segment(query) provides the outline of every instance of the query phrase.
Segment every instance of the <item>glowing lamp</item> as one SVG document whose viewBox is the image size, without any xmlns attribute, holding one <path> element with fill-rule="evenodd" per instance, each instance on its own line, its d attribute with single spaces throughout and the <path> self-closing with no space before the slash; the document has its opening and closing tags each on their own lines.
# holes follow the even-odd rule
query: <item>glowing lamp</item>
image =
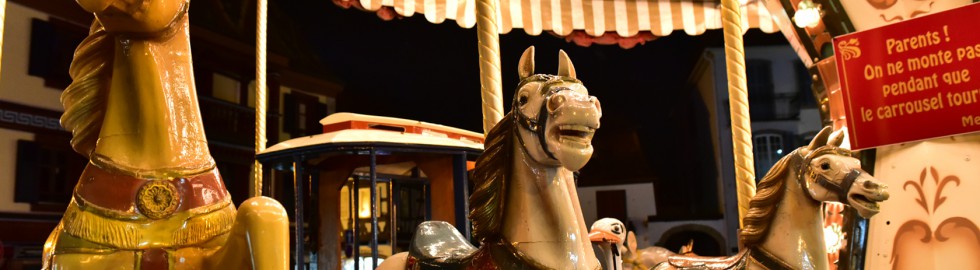
<svg viewBox="0 0 980 270">
<path fill-rule="evenodd" d="M 358 211 L 358 217 L 364 219 L 371 217 L 370 192 L 370 188 L 361 188 L 358 190 L 360 199 L 357 207 Z"/>
<path fill-rule="evenodd" d="M 796 25 L 801 28 L 808 27 L 814 27 L 818 25 L 821 19 L 822 14 L 820 5 L 815 3 L 811 0 L 804 0 L 799 3 L 796 12 L 793 17 L 793 19 Z"/>
</svg>

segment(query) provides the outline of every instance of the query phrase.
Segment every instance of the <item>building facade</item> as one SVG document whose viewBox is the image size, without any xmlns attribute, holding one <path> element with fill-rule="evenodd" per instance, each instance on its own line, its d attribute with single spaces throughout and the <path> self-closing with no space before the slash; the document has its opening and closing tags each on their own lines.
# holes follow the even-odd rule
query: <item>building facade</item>
<svg viewBox="0 0 980 270">
<path fill-rule="evenodd" d="M 87 160 L 72 150 L 70 145 L 71 133 L 60 126 L 60 119 L 63 109 L 60 100 L 61 93 L 71 81 L 68 71 L 75 47 L 87 34 L 92 17 L 70 0 L 12 0 L 7 3 L 0 75 L 0 217 L 1 269 L 39 268 L 42 245 L 49 233 L 58 223 Z M 199 23 L 192 18 L 191 34 L 196 86 L 209 147 L 236 205 L 248 197 L 252 165 L 254 160 L 254 69 L 255 50 L 247 35 L 235 34 L 247 31 L 249 26 L 217 23 L 209 18 Z M 269 56 L 269 145 L 294 137 L 320 133 L 322 128 L 317 121 L 335 110 L 337 94 L 342 90 L 341 84 L 327 76 L 290 64 L 298 53 L 293 50 L 281 49 L 287 54 L 277 54 L 274 47 Z M 224 12 L 226 8 L 211 1 L 196 2 L 190 15 Z"/>
</svg>

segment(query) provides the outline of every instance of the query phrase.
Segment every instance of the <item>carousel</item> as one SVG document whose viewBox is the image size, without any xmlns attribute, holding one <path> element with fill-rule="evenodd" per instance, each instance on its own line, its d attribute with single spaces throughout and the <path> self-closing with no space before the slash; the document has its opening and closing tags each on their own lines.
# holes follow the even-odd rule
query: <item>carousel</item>
<svg viewBox="0 0 980 270">
<path fill-rule="evenodd" d="M 871 268 L 886 267 L 882 257 L 866 258 L 864 248 L 886 250 L 875 230 L 896 231 L 886 225 L 862 221 L 887 210 L 892 180 L 878 179 L 868 172 L 871 162 L 882 161 L 874 167 L 893 177 L 897 168 L 881 168 L 922 145 L 888 147 L 882 156 L 850 150 L 840 89 L 831 37 L 890 23 L 868 23 L 849 13 L 855 1 L 794 1 L 702 2 L 647 0 L 623 1 L 573 0 L 566 10 L 562 1 L 427 1 L 418 11 L 434 22 L 455 18 L 464 28 L 476 24 L 479 34 L 484 134 L 428 123 L 396 118 L 340 113 L 322 118 L 323 134 L 288 140 L 266 148 L 266 19 L 266 0 L 258 0 L 256 79 L 256 156 L 252 197 L 237 207 L 233 205 L 205 141 L 192 75 L 187 12 L 189 1 L 151 0 L 135 1 L 79 0 L 80 7 L 96 15 L 88 36 L 78 48 L 69 72 L 74 82 L 64 91 L 62 124 L 73 133 L 72 147 L 90 160 L 61 222 L 48 238 L 44 251 L 44 269 L 302 269 L 315 265 L 321 269 L 619 269 L 850 269 L 868 262 Z M 604 219 L 589 227 L 584 220 L 573 175 L 593 157 L 592 137 L 601 126 L 602 106 L 576 72 L 570 56 L 559 50 L 557 71 L 537 72 L 533 46 L 520 56 L 516 89 L 509 112 L 503 112 L 497 36 L 519 26 L 534 34 L 547 30 L 563 35 L 581 30 L 596 38 L 613 29 L 622 38 L 644 31 L 663 34 L 679 28 L 694 34 L 709 28 L 724 28 L 740 227 L 740 251 L 727 257 L 700 257 L 686 252 L 640 249 L 620 221 Z M 819 97 L 827 126 L 808 144 L 785 155 L 756 185 L 742 39 L 745 27 L 780 28 L 815 77 L 814 94 Z M 853 211 L 851 243 L 840 261 L 830 261 L 824 237 L 824 202 L 844 203 Z M 902 192 L 917 184 L 920 196 L 929 176 L 939 187 L 931 208 L 921 201 L 926 212 L 934 214 L 947 197 L 939 196 L 943 186 L 962 181 L 940 175 L 935 166 L 921 171 L 921 180 L 905 182 Z M 411 16 L 417 8 L 404 5 L 421 1 L 362 1 L 356 3 L 366 10 L 393 10 L 401 16 Z M 953 217 L 936 226 L 936 240 L 947 241 L 952 229 L 977 228 L 968 217 Z M 920 16 L 956 6 L 900 4 Z M 895 238 L 931 225 L 909 222 L 896 232 Z M 868 1 L 875 9 L 888 10 L 896 4 Z M 279 201 L 289 201 L 294 212 L 290 216 Z M 619 20 L 620 13 L 647 20 Z"/>
</svg>

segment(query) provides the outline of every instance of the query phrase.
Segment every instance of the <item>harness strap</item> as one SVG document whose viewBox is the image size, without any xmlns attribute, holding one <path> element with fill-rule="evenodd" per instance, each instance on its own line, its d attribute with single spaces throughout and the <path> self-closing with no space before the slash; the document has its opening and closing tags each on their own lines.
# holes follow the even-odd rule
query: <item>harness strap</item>
<svg viewBox="0 0 980 270">
<path fill-rule="evenodd" d="M 838 196 L 838 200 L 846 200 L 847 193 L 848 191 L 855 181 L 861 174 L 861 172 L 857 170 L 850 170 L 845 177 L 840 185 L 833 183 L 829 179 L 822 175 L 818 175 L 815 179 L 816 183 L 831 191 L 836 193 Z"/>
<path fill-rule="evenodd" d="M 813 178 L 816 183 L 838 195 L 838 200 L 845 201 L 848 191 L 856 180 L 863 173 L 858 169 L 853 169 L 847 173 L 840 184 L 835 183 L 823 175 L 816 174 L 809 170 L 809 164 L 815 158 L 823 155 L 832 153 L 840 155 L 845 155 L 850 154 L 848 150 L 830 146 L 825 146 L 814 150 L 805 157 L 800 154 L 795 155 L 793 158 L 799 161 L 797 169 L 797 181 L 805 190 L 808 186 L 806 180 L 807 176 Z M 808 191 L 804 191 L 805 196 L 814 201 L 816 201 Z"/>
<path fill-rule="evenodd" d="M 535 133 L 538 138 L 538 141 L 542 149 L 549 159 L 557 159 L 554 155 L 548 148 L 546 142 L 545 126 L 547 125 L 548 117 L 547 103 L 553 95 L 561 91 L 571 90 L 569 88 L 561 87 L 551 89 L 544 95 L 544 104 L 541 105 L 536 119 L 533 119 L 519 112 L 518 95 L 515 95 L 512 105 L 512 110 L 517 110 L 514 114 L 517 122 L 526 129 Z M 574 78 L 552 75 L 538 74 L 526 78 L 518 84 L 518 92 L 525 84 L 536 81 L 544 82 L 543 88 L 548 88 L 553 84 L 564 82 L 580 82 Z M 525 143 L 522 137 L 518 135 L 518 139 L 523 146 Z"/>
<path fill-rule="evenodd" d="M 756 263 L 762 265 L 765 269 L 772 270 L 793 270 L 794 268 L 784 261 L 773 255 L 764 249 L 756 246 L 757 247 L 751 247 L 749 253 L 749 258 Z"/>
</svg>

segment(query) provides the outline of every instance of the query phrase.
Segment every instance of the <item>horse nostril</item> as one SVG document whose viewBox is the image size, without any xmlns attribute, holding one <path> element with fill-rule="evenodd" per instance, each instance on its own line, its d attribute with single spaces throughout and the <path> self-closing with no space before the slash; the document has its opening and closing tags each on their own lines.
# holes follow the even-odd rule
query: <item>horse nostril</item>
<svg viewBox="0 0 980 270">
<path fill-rule="evenodd" d="M 547 104 L 548 108 L 548 110 L 552 112 L 556 110 L 565 103 L 566 99 L 563 95 L 557 95 L 550 98 Z"/>
<path fill-rule="evenodd" d="M 871 181 L 865 181 L 863 185 L 865 189 L 874 189 L 879 187 L 880 186 L 876 183 Z"/>
</svg>

